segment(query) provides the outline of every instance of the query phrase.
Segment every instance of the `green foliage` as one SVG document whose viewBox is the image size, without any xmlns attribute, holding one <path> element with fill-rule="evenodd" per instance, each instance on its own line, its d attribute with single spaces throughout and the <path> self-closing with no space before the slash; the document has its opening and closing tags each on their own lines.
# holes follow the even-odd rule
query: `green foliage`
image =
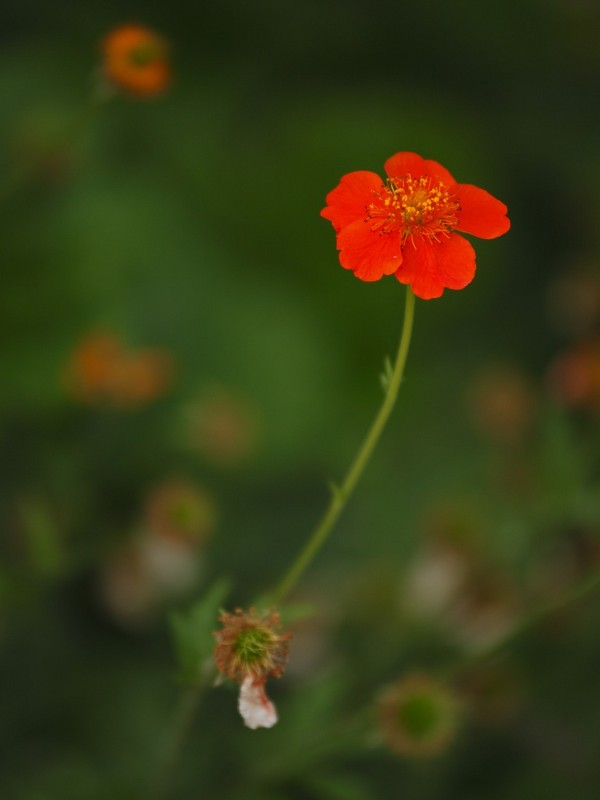
<svg viewBox="0 0 600 800">
<path fill-rule="evenodd" d="M 214 648 L 213 632 L 217 629 L 219 610 L 230 590 L 230 582 L 223 579 L 215 582 L 200 599 L 195 602 L 186 612 L 173 613 L 170 619 L 171 631 L 180 668 L 179 676 L 182 683 L 191 686 L 201 686 L 215 670 L 210 657 Z"/>
</svg>

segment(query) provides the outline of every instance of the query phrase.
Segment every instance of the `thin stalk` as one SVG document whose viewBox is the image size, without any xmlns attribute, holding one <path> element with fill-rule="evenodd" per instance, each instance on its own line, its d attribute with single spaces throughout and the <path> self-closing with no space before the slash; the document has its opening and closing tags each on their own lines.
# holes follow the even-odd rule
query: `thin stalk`
<svg viewBox="0 0 600 800">
<path fill-rule="evenodd" d="M 459 659 L 442 671 L 443 678 L 449 679 L 478 663 L 492 658 L 506 649 L 540 623 L 546 620 L 556 613 L 576 604 L 582 599 L 600 588 L 600 569 L 593 572 L 567 591 L 531 612 L 520 620 L 500 638 L 485 647 Z"/>
<path fill-rule="evenodd" d="M 352 493 L 370 458 L 394 407 L 403 377 L 411 339 L 414 317 L 415 297 L 410 287 L 407 288 L 403 326 L 395 362 L 390 371 L 386 373 L 385 397 L 381 406 L 341 485 L 333 487 L 330 503 L 323 516 L 297 557 L 270 598 L 271 602 L 275 605 L 279 604 L 294 586 L 326 541 Z"/>
<path fill-rule="evenodd" d="M 159 760 L 159 774 L 150 796 L 155 800 L 167 800 L 171 793 L 175 769 L 179 761 L 202 694 L 203 686 L 190 687 L 181 695 L 178 707 L 176 708 L 170 728 L 168 729 L 163 751 Z"/>
</svg>

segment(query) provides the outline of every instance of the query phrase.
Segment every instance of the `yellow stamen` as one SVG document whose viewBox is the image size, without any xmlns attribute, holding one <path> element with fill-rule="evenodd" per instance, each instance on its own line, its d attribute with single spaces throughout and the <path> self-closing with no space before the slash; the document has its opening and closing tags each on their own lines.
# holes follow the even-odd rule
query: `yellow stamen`
<svg viewBox="0 0 600 800">
<path fill-rule="evenodd" d="M 429 176 L 416 178 L 409 174 L 402 177 L 389 177 L 382 191 L 373 191 L 373 200 L 367 207 L 366 221 L 370 224 L 372 231 L 380 234 L 391 233 L 400 233 L 403 241 L 416 236 L 424 236 L 439 242 L 439 236 L 448 235 L 456 225 L 458 221 L 459 202 L 443 183 Z"/>
</svg>

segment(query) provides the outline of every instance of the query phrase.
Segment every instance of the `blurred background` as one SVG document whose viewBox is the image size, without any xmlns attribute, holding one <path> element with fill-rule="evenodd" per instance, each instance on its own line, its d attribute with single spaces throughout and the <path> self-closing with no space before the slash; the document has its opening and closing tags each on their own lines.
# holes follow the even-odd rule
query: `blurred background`
<svg viewBox="0 0 600 800">
<path fill-rule="evenodd" d="M 393 278 L 366 285 L 339 266 L 331 225 L 319 217 L 325 196 L 347 171 L 381 171 L 388 156 L 405 149 L 438 160 L 460 181 L 480 185 L 507 203 L 513 229 L 498 241 L 476 241 L 478 275 L 467 289 L 417 303 L 414 339 L 398 406 L 368 471 L 327 546 L 290 598 L 313 611 L 295 624 L 289 671 L 269 689 L 281 716 L 275 730 L 252 732 L 242 728 L 232 685 L 208 692 L 182 748 L 171 797 L 273 800 L 364 800 L 402 796 L 405 800 L 596 799 L 600 791 L 600 599 L 597 591 L 542 619 L 493 652 L 532 611 L 576 593 L 597 575 L 600 557 L 599 431 L 600 395 L 600 95 L 599 4 L 594 0 L 507 0 L 497 3 L 322 0 L 203 3 L 4 1 L 0 17 L 0 276 L 0 503 L 0 796 L 9 800 L 131 800 L 152 796 L 158 754 L 181 692 L 168 623 L 224 576 L 231 587 L 225 606 L 245 605 L 278 581 L 328 503 L 328 481 L 340 479 L 378 406 L 383 358 L 395 354 L 405 291 Z M 110 30 L 128 21 L 147 25 L 167 40 L 174 79 L 157 97 L 137 98 L 122 92 L 98 104 L 102 40 Z M 415 673 L 425 694 L 439 681 L 452 703 L 451 735 L 412 748 L 425 729 L 382 711 L 390 690 Z"/>
</svg>

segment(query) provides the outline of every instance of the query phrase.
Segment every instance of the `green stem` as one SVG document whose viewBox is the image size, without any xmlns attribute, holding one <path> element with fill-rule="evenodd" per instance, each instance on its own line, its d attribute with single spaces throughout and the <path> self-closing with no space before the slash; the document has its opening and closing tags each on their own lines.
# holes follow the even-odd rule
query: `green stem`
<svg viewBox="0 0 600 800">
<path fill-rule="evenodd" d="M 489 645 L 462 658 L 448 667 L 443 672 L 443 677 L 449 679 L 476 664 L 492 658 L 530 631 L 529 630 L 558 612 L 575 604 L 588 595 L 600 588 L 600 569 L 593 572 L 566 592 L 537 609 L 533 611 L 518 622 L 500 638 Z"/>
<path fill-rule="evenodd" d="M 171 727 L 168 730 L 163 752 L 159 761 L 159 774 L 150 796 L 157 800 L 165 800 L 169 797 L 172 788 L 173 776 L 202 694 L 203 686 L 195 686 L 187 689 L 181 696 L 179 704 L 175 711 Z"/>
<path fill-rule="evenodd" d="M 367 464 L 387 422 L 395 403 L 403 376 L 411 338 L 414 316 L 415 297 L 410 287 L 407 288 L 403 327 L 395 363 L 390 372 L 386 374 L 386 383 L 384 400 L 341 485 L 333 487 L 332 496 L 327 510 L 310 537 L 270 598 L 274 605 L 278 605 L 291 590 L 327 539 L 353 491 Z"/>
</svg>

